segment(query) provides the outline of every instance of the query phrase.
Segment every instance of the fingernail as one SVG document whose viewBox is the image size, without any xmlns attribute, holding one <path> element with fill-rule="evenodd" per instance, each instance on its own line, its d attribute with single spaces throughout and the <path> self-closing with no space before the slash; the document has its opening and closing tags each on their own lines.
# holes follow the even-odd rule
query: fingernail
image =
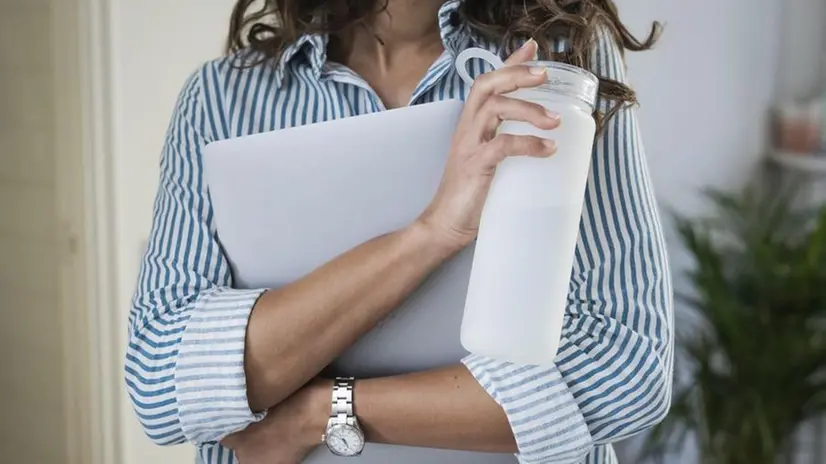
<svg viewBox="0 0 826 464">
<path fill-rule="evenodd" d="M 541 75 L 546 74 L 547 70 L 547 68 L 542 66 L 534 66 L 529 68 L 529 72 L 532 74 L 537 75 Z"/>
<path fill-rule="evenodd" d="M 546 110 L 546 113 L 547 117 L 555 121 L 557 121 L 560 119 L 560 115 L 556 113 L 549 110 Z"/>
<path fill-rule="evenodd" d="M 529 39 L 529 40 L 525 42 L 522 46 L 522 48 L 526 48 L 531 45 L 531 44 L 537 42 L 532 38 Z"/>
<path fill-rule="evenodd" d="M 546 147 L 547 148 L 551 151 L 556 151 L 557 146 L 555 141 L 551 140 L 544 140 L 543 142 Z"/>
</svg>

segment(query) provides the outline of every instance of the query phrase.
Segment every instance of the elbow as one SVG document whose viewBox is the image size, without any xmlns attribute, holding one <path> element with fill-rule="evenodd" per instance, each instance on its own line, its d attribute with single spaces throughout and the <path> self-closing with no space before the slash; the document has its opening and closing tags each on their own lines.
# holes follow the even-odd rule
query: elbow
<svg viewBox="0 0 826 464">
<path fill-rule="evenodd" d="M 181 427 L 180 422 L 175 411 L 165 410 L 157 408 L 155 404 L 149 403 L 143 398 L 137 397 L 130 387 L 129 396 L 137 418 L 146 437 L 154 444 L 160 446 L 169 446 L 183 444 L 187 441 Z"/>
<path fill-rule="evenodd" d="M 630 366 L 638 374 L 626 379 L 628 401 L 620 401 L 623 407 L 618 412 L 621 419 L 611 434 L 614 440 L 622 439 L 642 433 L 663 421 L 669 413 L 672 399 L 674 342 L 673 333 L 673 306 L 670 286 L 664 284 L 660 293 L 663 297 L 659 304 L 649 304 L 640 311 L 651 316 L 659 323 L 653 324 L 656 328 L 641 334 L 638 330 L 636 333 L 642 349 L 636 357 L 637 361 Z"/>
<path fill-rule="evenodd" d="M 668 367 L 659 362 L 652 378 L 651 386 L 650 390 L 640 395 L 640 406 L 639 411 L 632 414 L 633 420 L 628 421 L 627 429 L 623 435 L 627 437 L 633 436 L 639 434 L 648 430 L 665 420 L 670 410 L 672 397 L 672 383 L 673 379 L 672 370 Z"/>
<path fill-rule="evenodd" d="M 626 386 L 613 407 L 605 408 L 603 415 L 593 422 L 592 433 L 598 443 L 613 443 L 643 433 L 663 421 L 669 413 L 671 402 L 673 374 L 670 352 L 666 352 L 664 356 L 652 348 L 643 352 L 637 365 L 629 366 L 638 374 L 627 379 Z"/>
<path fill-rule="evenodd" d="M 653 369 L 653 387 L 643 400 L 654 407 L 648 421 L 633 433 L 640 433 L 662 422 L 667 416 L 670 410 L 672 402 L 674 361 L 673 363 L 674 350 L 673 303 L 671 298 L 667 298 L 665 302 L 658 312 L 663 323 L 664 329 L 659 335 L 651 354 L 654 360 Z M 671 291 L 669 286 L 665 293 L 670 295 Z"/>
<path fill-rule="evenodd" d="M 159 334 L 148 327 L 135 331 L 130 328 L 130 335 L 125 359 L 124 374 L 127 391 L 135 414 L 146 436 L 157 445 L 165 446 L 180 444 L 186 441 L 179 418 L 176 391 L 174 383 L 175 357 L 177 353 L 176 337 L 159 339 L 152 337 Z"/>
<path fill-rule="evenodd" d="M 125 364 L 126 385 L 137 417 L 150 440 L 159 445 L 172 445 L 186 442 L 199 444 L 216 442 L 264 417 L 251 411 L 247 400 L 244 352 L 246 325 L 252 307 L 261 291 L 224 291 L 219 298 L 213 298 L 217 293 L 208 294 L 202 293 L 176 302 L 174 306 L 159 306 L 151 302 L 142 307 L 143 317 L 133 317 Z M 209 318 L 200 316 L 199 311 L 215 307 L 225 309 L 229 298 L 237 311 L 218 324 Z M 193 303 L 198 298 L 199 307 Z"/>
</svg>

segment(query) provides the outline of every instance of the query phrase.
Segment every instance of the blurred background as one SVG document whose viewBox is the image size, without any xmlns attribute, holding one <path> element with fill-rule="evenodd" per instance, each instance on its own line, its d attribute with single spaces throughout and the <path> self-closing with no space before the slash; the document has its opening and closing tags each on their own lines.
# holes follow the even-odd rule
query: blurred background
<svg viewBox="0 0 826 464">
<path fill-rule="evenodd" d="M 826 365 L 821 292 L 826 291 L 826 241 L 816 213 L 802 219 L 787 213 L 792 203 L 775 204 L 780 195 L 742 196 L 737 192 L 749 183 L 771 187 L 785 183 L 804 187 L 805 206 L 826 198 L 819 178 L 826 178 L 826 111 L 826 2 L 819 0 L 618 0 L 622 17 L 635 32 L 644 33 L 654 19 L 665 22 L 665 33 L 656 51 L 628 55 L 629 73 L 641 100 L 640 118 L 651 174 L 668 225 L 671 259 L 677 292 L 694 296 L 694 301 L 678 300 L 678 342 L 690 359 L 678 362 L 675 409 L 671 426 L 619 446 L 623 463 L 656 462 L 679 463 L 725 462 L 730 463 L 826 463 L 826 426 L 817 418 L 826 403 L 821 367 Z M 144 437 L 128 405 L 120 374 L 127 312 L 150 219 L 161 145 L 174 100 L 186 76 L 200 63 L 221 53 L 233 0 L 0 0 L 0 240 L 2 309 L 0 313 L 0 462 L 33 464 L 192 463 L 192 449 L 157 449 Z M 723 233 L 736 242 L 734 254 L 713 245 L 700 218 L 710 215 L 739 221 Z M 712 202 L 700 192 L 709 187 L 724 189 Z M 762 454 L 748 454 L 743 447 L 764 449 Z"/>
</svg>

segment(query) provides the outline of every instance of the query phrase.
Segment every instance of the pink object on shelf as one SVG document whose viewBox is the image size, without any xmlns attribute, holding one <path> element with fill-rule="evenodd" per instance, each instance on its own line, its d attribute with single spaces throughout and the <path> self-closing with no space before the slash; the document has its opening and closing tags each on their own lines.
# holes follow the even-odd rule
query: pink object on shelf
<svg viewBox="0 0 826 464">
<path fill-rule="evenodd" d="M 807 154 L 822 152 L 824 148 L 824 139 L 824 121 L 823 102 L 819 100 L 803 104 L 786 104 L 779 107 L 775 113 L 774 124 L 774 149 L 786 153 Z"/>
</svg>

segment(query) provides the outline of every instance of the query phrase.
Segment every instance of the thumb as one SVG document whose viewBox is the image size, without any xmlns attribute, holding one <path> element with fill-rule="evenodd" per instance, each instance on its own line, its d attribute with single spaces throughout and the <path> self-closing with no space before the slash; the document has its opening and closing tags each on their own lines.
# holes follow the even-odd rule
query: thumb
<svg viewBox="0 0 826 464">
<path fill-rule="evenodd" d="M 530 61 L 535 60 L 538 50 L 538 43 L 532 38 L 531 38 L 505 60 L 505 66 L 511 66 L 521 64 Z"/>
</svg>

